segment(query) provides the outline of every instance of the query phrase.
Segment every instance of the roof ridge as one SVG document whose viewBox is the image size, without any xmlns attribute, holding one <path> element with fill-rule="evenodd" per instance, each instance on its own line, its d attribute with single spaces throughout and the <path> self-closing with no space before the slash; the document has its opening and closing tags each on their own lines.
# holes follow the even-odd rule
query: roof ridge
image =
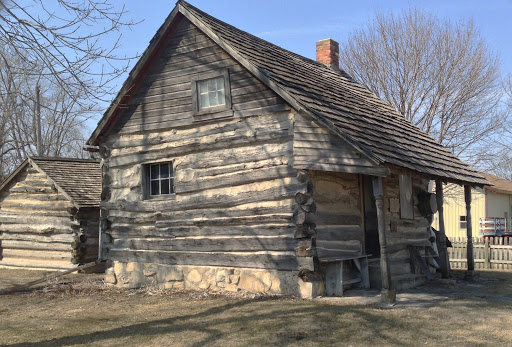
<svg viewBox="0 0 512 347">
<path fill-rule="evenodd" d="M 261 38 L 241 29 L 236 27 L 213 16 L 205 12 L 189 3 L 184 0 L 180 0 L 176 3 L 184 4 L 186 8 L 187 7 L 191 8 L 195 11 L 212 20 L 219 22 L 228 27 L 234 30 L 250 36 L 254 39 L 265 43 L 272 46 L 272 47 L 288 54 L 303 61 L 316 65 L 317 67 L 324 68 L 326 72 L 334 73 L 352 81 L 358 83 L 349 74 L 342 69 L 333 69 L 313 59 L 304 56 L 277 45 L 271 42 Z"/>
<path fill-rule="evenodd" d="M 76 158 L 68 157 L 53 157 L 33 156 L 28 157 L 33 160 L 44 161 L 53 161 L 72 162 L 76 162 L 95 163 L 99 163 L 99 160 L 95 159 Z"/>
</svg>

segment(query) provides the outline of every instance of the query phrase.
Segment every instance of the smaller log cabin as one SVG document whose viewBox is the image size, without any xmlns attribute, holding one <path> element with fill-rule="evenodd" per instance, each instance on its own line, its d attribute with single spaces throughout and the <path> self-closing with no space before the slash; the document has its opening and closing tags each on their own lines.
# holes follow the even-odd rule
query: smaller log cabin
<svg viewBox="0 0 512 347">
<path fill-rule="evenodd" d="M 103 186 L 100 223 L 105 238 L 104 257 L 114 265 L 107 273 L 107 282 L 129 287 L 154 284 L 166 288 L 264 292 L 305 296 L 342 294 L 344 288 L 356 283 L 383 288 L 383 297 L 392 299 L 394 289 L 419 283 L 428 273 L 419 251 L 426 252 L 429 245 L 429 217 L 442 197 L 428 192 L 429 181 L 436 180 L 441 190 L 444 182 L 475 186 L 489 184 L 484 178 L 399 114 L 396 110 L 338 68 L 338 44 L 330 39 L 317 42 L 317 61 L 300 56 L 238 29 L 205 13 L 184 1 L 179 2 L 154 37 L 88 141 L 89 148 L 100 151 L 103 171 Z"/>
<path fill-rule="evenodd" d="M 101 169 L 98 161 L 75 159 L 39 157 L 32 157 L 25 160 L 0 186 L 0 266 L 45 269 L 68 269 L 80 264 L 96 260 L 98 256 L 99 206 L 101 190 Z"/>
</svg>

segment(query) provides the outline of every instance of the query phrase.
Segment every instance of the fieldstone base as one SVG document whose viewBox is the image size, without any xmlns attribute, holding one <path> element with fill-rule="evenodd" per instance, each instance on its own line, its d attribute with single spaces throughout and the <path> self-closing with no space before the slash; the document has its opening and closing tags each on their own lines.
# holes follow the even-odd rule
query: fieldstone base
<svg viewBox="0 0 512 347">
<path fill-rule="evenodd" d="M 259 269 L 218 267 L 210 266 L 164 265 L 148 263 L 125 263 L 114 261 L 113 266 L 106 271 L 105 278 L 106 283 L 125 288 L 139 288 L 143 286 L 153 286 L 164 289 L 227 291 L 232 292 L 243 291 L 255 293 L 290 295 L 308 298 L 323 295 L 325 291 L 324 282 L 304 282 L 298 275 L 298 271 L 283 271 Z"/>
</svg>

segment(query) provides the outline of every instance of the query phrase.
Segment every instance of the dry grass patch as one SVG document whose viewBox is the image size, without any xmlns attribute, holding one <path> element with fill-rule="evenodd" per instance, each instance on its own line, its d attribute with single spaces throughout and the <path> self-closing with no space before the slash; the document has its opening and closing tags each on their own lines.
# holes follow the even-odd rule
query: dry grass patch
<svg viewBox="0 0 512 347">
<path fill-rule="evenodd" d="M 27 292 L 0 296 L 0 312 L 2 319 L 0 326 L 0 344 L 26 346 L 70 346 L 74 345 L 103 346 L 153 346 L 157 345 L 194 346 L 210 345 L 215 346 L 266 345 L 304 346 L 333 345 L 358 346 L 389 346 L 393 345 L 412 346 L 425 345 L 490 346 L 506 346 L 512 343 L 512 331 L 503 327 L 512 326 L 512 293 L 505 290 L 512 282 L 512 273 L 489 272 L 482 275 L 490 280 L 480 287 L 461 285 L 449 289 L 427 288 L 437 294 L 447 294 L 451 299 L 422 308 L 396 308 L 389 310 L 380 309 L 376 304 L 362 305 L 353 301 L 305 300 L 290 298 L 262 297 L 251 295 L 217 295 L 209 293 L 186 293 L 150 290 L 122 290 L 104 286 L 99 282 L 83 275 L 65 279 L 63 284 L 53 284 Z M 0 280 L 18 275 L 5 274 L 6 270 L 0 270 Z"/>
</svg>

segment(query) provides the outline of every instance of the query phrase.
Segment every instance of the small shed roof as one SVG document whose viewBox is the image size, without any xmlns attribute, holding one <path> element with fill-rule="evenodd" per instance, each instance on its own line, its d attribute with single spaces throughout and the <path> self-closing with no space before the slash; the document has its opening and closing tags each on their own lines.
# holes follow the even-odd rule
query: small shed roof
<svg viewBox="0 0 512 347">
<path fill-rule="evenodd" d="M 149 67 L 153 56 L 158 55 L 166 41 L 172 34 L 181 19 L 186 18 L 194 24 L 242 65 L 285 100 L 300 113 L 309 115 L 331 130 L 376 164 L 389 164 L 426 174 L 432 178 L 457 183 L 467 183 L 480 186 L 490 184 L 485 178 L 399 114 L 390 104 L 380 99 L 364 86 L 356 82 L 345 72 L 332 69 L 322 64 L 284 49 L 236 28 L 213 17 L 182 0 L 180 0 L 170 15 L 155 36 L 137 64 L 132 71 L 120 92 L 99 123 L 88 142 L 91 145 L 98 145 L 100 136 L 110 129 L 122 111 L 122 106 L 133 92 Z"/>
<path fill-rule="evenodd" d="M 29 157 L 0 185 L 0 191 L 6 186 L 21 172 L 29 165 L 30 165 L 47 177 L 56 187 L 64 195 L 78 208 L 87 207 L 98 207 L 100 202 L 101 190 L 101 170 L 99 162 L 95 160 L 68 158 L 34 157 Z"/>
<path fill-rule="evenodd" d="M 485 189 L 491 191 L 499 193 L 508 194 L 512 194 L 512 181 L 507 180 L 491 174 L 487 173 L 482 173 L 483 176 L 491 183 L 492 183 L 492 186 L 485 186 Z"/>
</svg>

